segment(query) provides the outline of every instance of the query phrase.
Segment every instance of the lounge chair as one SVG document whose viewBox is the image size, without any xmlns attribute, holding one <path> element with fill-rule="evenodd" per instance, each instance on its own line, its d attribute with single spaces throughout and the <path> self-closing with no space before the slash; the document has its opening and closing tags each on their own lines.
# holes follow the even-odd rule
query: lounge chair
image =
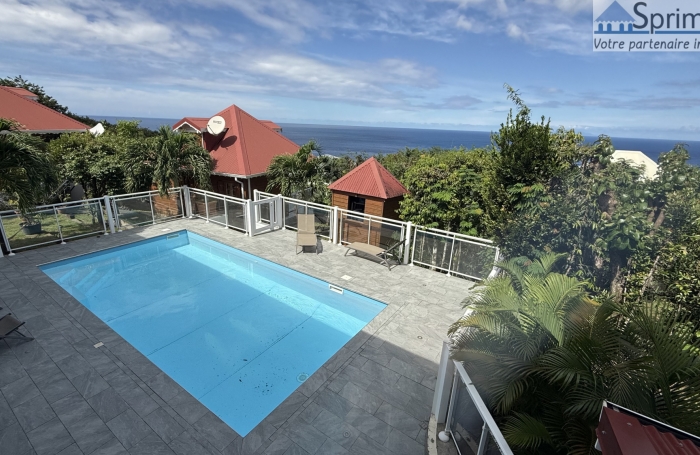
<svg viewBox="0 0 700 455">
<path fill-rule="evenodd" d="M 380 258 L 380 265 L 386 265 L 389 270 L 391 270 L 391 266 L 388 260 L 388 253 L 404 243 L 403 242 L 399 242 L 388 248 L 384 248 L 380 246 L 376 246 L 361 242 L 354 242 L 346 245 L 345 257 L 350 250 L 355 251 L 355 255 L 361 253 Z"/>
<path fill-rule="evenodd" d="M 33 340 L 33 337 L 29 337 L 21 333 L 18 329 L 26 323 L 22 321 L 20 321 L 10 314 L 8 314 L 0 318 L 0 340 L 7 338 Z"/>
<path fill-rule="evenodd" d="M 303 253 L 304 247 L 313 247 L 317 255 L 318 253 L 318 240 L 315 231 L 315 222 L 313 214 L 297 214 L 297 231 L 296 254 L 299 254 L 299 248 L 300 246 Z"/>
</svg>

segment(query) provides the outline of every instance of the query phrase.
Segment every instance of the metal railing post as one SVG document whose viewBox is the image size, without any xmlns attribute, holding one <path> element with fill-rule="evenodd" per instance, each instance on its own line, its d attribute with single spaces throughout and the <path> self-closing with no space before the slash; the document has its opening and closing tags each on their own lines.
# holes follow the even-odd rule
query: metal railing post
<svg viewBox="0 0 700 455">
<path fill-rule="evenodd" d="M 116 227 L 118 233 L 123 231 L 121 228 L 121 223 L 119 215 L 118 207 L 116 199 L 112 199 L 111 201 L 113 205 L 112 206 L 114 217 L 116 223 Z"/>
<path fill-rule="evenodd" d="M 410 246 L 411 240 L 412 226 L 412 222 L 409 221 L 406 226 L 404 242 L 404 249 L 403 264 L 406 265 L 409 263 Z"/>
<path fill-rule="evenodd" d="M 12 252 L 12 251 L 9 240 L 6 235 L 2 221 L 2 217 L 0 215 L 0 233 L 2 236 L 2 238 L 8 252 L 8 256 L 12 256 L 16 254 Z"/>
<path fill-rule="evenodd" d="M 156 224 L 155 218 L 155 214 L 153 204 L 153 195 L 151 194 L 149 194 L 149 199 L 152 216 L 152 224 Z"/>
<path fill-rule="evenodd" d="M 57 215 L 57 211 L 55 206 L 54 205 L 53 210 L 58 229 L 60 240 L 61 238 L 61 244 L 63 245 L 67 244 L 66 243 L 63 238 L 61 226 Z"/>
<path fill-rule="evenodd" d="M 255 189 L 254 188 L 253 195 L 253 200 L 256 201 L 260 200 L 259 190 Z"/>
<path fill-rule="evenodd" d="M 412 266 L 414 265 L 414 260 L 416 248 L 415 247 L 416 242 L 418 233 L 418 225 L 414 230 L 413 240 L 411 250 L 411 260 L 409 265 Z"/>
<path fill-rule="evenodd" d="M 99 210 L 101 221 L 102 219 L 103 229 L 104 235 L 108 235 L 107 228 L 105 222 L 105 217 L 103 212 L 102 211 L 102 205 L 100 201 L 97 201 L 95 204 L 97 205 L 97 209 Z M 88 206 L 90 206 L 94 203 L 89 203 Z"/>
<path fill-rule="evenodd" d="M 447 272 L 447 276 L 451 276 L 451 267 L 453 259 L 454 251 L 454 247 L 456 239 L 457 238 L 453 237 L 452 242 L 450 254 L 450 259 L 448 265 Z"/>
<path fill-rule="evenodd" d="M 254 209 L 250 200 L 249 199 L 245 201 L 246 219 L 246 228 L 247 234 L 251 237 L 253 236 L 253 232 L 254 214 L 252 213 Z"/>
<path fill-rule="evenodd" d="M 337 245 L 339 243 L 338 238 L 338 207 L 334 206 L 332 210 L 331 231 L 332 235 L 331 240 L 332 238 L 332 243 Z"/>
<path fill-rule="evenodd" d="M 225 223 L 225 227 L 228 228 L 228 210 L 226 198 L 224 197 L 223 201 L 224 207 Z"/>
<path fill-rule="evenodd" d="M 205 208 L 205 212 L 206 222 L 209 223 L 209 213 L 208 198 L 206 192 L 204 195 Z"/>
<path fill-rule="evenodd" d="M 481 437 L 479 443 L 478 449 L 476 455 L 485 455 L 485 452 L 487 447 L 489 432 L 488 424 L 484 423 L 482 429 Z"/>
<path fill-rule="evenodd" d="M 106 213 L 108 221 L 110 231 L 113 235 L 116 232 L 115 225 L 112 212 L 111 204 L 111 200 L 110 196 L 106 195 L 104 197 L 104 201 Z"/>
</svg>

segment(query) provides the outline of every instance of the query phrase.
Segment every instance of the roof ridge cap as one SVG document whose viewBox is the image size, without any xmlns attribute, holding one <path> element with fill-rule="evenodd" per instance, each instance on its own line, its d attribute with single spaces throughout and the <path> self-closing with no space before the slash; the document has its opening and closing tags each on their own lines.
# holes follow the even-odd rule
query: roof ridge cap
<svg viewBox="0 0 700 455">
<path fill-rule="evenodd" d="M 385 187 L 384 182 L 380 173 L 379 168 L 381 165 L 374 156 L 369 159 L 370 164 L 378 189 L 380 193 L 384 199 L 388 199 L 388 194 Z"/>
</svg>

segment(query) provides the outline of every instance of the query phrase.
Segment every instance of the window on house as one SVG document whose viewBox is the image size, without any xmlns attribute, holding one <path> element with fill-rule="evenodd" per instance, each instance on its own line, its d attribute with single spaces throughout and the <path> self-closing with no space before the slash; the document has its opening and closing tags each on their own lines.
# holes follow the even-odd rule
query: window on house
<svg viewBox="0 0 700 455">
<path fill-rule="evenodd" d="M 363 213 L 365 212 L 365 198 L 354 196 L 350 196 L 348 206 L 349 210 L 358 212 Z"/>
</svg>

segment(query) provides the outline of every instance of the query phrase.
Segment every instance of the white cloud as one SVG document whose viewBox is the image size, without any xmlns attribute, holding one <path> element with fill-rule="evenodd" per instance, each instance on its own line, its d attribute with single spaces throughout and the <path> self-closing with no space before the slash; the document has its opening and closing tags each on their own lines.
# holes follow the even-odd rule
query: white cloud
<svg viewBox="0 0 700 455">
<path fill-rule="evenodd" d="M 21 2 L 17 0 L 3 0 L 0 10 L 0 41 L 54 45 L 75 49 L 88 50 L 92 47 L 97 53 L 100 46 L 166 55 L 175 52 L 191 52 L 194 48 L 191 42 L 179 40 L 171 27 L 152 19 L 142 11 L 126 9 L 117 3 L 92 0 L 72 1 L 66 0 Z"/>
<path fill-rule="evenodd" d="M 523 30 L 517 25 L 513 23 L 509 23 L 506 27 L 506 32 L 509 37 L 517 39 L 524 38 L 525 36 Z"/>
</svg>

